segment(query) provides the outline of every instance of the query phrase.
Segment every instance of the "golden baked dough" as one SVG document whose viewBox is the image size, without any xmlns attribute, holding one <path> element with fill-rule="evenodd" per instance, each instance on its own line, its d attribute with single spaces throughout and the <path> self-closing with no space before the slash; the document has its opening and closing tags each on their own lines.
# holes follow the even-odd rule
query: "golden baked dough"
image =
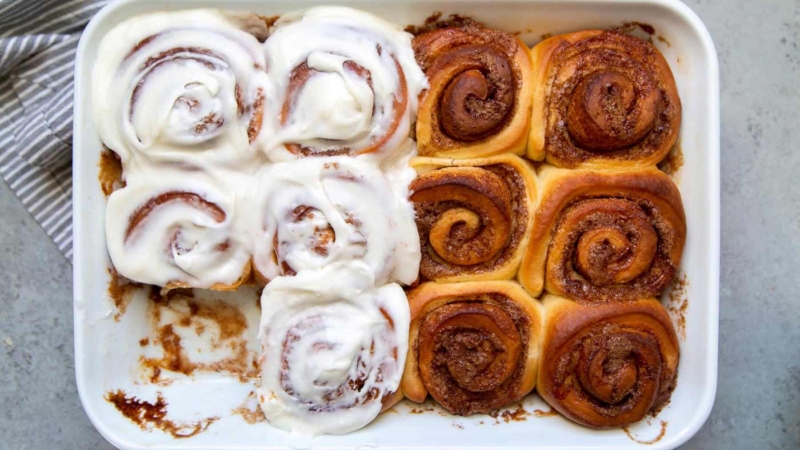
<svg viewBox="0 0 800 450">
<path fill-rule="evenodd" d="M 517 284 L 510 281 L 489 281 L 446 284 L 424 283 L 408 293 L 411 315 L 409 350 L 402 383 L 403 394 L 412 401 L 422 402 L 429 394 L 451 413 L 462 415 L 490 412 L 522 398 L 535 387 L 538 362 L 542 321 L 542 306 Z"/>
<path fill-rule="evenodd" d="M 422 279 L 443 282 L 500 279 L 509 279 L 515 275 L 530 232 L 536 194 L 535 173 L 528 163 L 514 155 L 507 154 L 488 158 L 457 160 L 438 158 L 414 158 L 411 164 L 420 174 L 411 184 L 411 200 L 414 204 L 422 251 L 420 274 Z"/>
<path fill-rule="evenodd" d="M 561 167 L 642 167 L 656 164 L 664 158 L 676 141 L 681 121 L 681 105 L 672 72 L 662 54 L 651 44 L 638 38 L 614 31 L 589 30 L 552 37 L 536 45 L 532 51 L 534 69 L 532 123 L 527 153 L 532 160 L 543 160 Z"/>
<path fill-rule="evenodd" d="M 633 299 L 660 295 L 677 273 L 686 236 L 685 216 L 679 191 L 670 178 L 653 167 L 637 171 L 608 171 L 568 170 L 545 165 L 538 174 L 540 196 L 533 229 L 519 272 L 519 280 L 533 296 L 538 296 L 543 290 L 582 302 L 597 303 Z"/>
<path fill-rule="evenodd" d="M 538 375 L 537 392 L 553 407 L 568 418 L 587 427 L 600 428 L 620 426 L 638 421 L 667 403 L 675 386 L 680 349 L 678 340 L 667 311 L 655 298 L 590 306 L 579 304 L 558 296 L 546 295 L 543 300 L 545 315 L 542 350 Z"/>
<path fill-rule="evenodd" d="M 530 52 L 527 46 L 514 36 L 501 31 L 483 28 L 474 24 L 459 28 L 448 28 L 428 32 L 415 38 L 413 44 L 417 61 L 429 79 L 430 87 L 422 96 L 416 124 L 416 136 L 420 156 L 471 158 L 507 153 L 524 154 L 530 122 L 532 70 Z"/>
</svg>

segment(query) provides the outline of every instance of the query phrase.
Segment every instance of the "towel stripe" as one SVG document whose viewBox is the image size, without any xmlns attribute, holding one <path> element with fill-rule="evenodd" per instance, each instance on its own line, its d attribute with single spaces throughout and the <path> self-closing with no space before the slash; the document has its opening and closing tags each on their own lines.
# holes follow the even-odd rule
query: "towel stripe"
<svg viewBox="0 0 800 450">
<path fill-rule="evenodd" d="M 106 0 L 0 0 L 0 175 L 26 208 L 68 259 L 72 259 L 72 168 L 71 164 L 74 60 L 81 31 L 88 21 L 104 4 Z"/>
</svg>

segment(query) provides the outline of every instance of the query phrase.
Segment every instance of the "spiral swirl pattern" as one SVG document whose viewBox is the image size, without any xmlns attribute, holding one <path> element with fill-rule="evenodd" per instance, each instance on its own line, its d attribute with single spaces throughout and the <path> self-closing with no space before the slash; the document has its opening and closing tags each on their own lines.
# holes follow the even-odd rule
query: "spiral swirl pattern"
<svg viewBox="0 0 800 450">
<path fill-rule="evenodd" d="M 511 278 L 516 271 L 531 223 L 535 193 L 534 173 L 525 162 L 512 154 L 484 159 L 460 160 L 418 158 L 412 162 L 421 173 L 411 184 L 411 199 L 414 204 L 422 251 L 420 273 L 425 279 L 443 281 Z"/>
<path fill-rule="evenodd" d="M 303 270 L 316 270 L 339 261 L 363 261 L 373 268 L 377 282 L 381 284 L 392 281 L 409 284 L 417 278 L 420 250 L 414 222 L 413 210 L 406 199 L 408 190 L 396 191 L 378 168 L 361 160 L 345 157 L 307 159 L 268 166 L 257 174 L 258 181 L 252 192 L 243 197 L 241 215 L 250 224 L 249 228 L 255 231 L 253 249 L 255 268 L 264 279 L 270 280 L 282 275 L 294 275 Z"/>
<path fill-rule="evenodd" d="M 139 176 L 130 176 L 127 185 L 111 194 L 106 207 L 106 238 L 110 256 L 116 270 L 125 277 L 136 282 L 171 288 L 187 287 L 208 288 L 216 290 L 234 290 L 249 278 L 251 268 L 249 256 L 233 216 L 233 199 L 225 185 L 217 180 L 197 174 L 189 181 L 175 182 L 182 179 L 180 173 L 168 173 L 159 181 Z"/>
<path fill-rule="evenodd" d="M 594 303 L 634 300 L 638 298 L 660 295 L 677 274 L 686 234 L 685 217 L 679 192 L 670 178 L 655 169 L 629 173 L 597 172 L 559 169 L 550 167 L 541 171 L 542 200 L 535 220 L 536 224 L 520 270 L 520 281 L 535 296 L 543 289 L 581 302 Z"/>
<path fill-rule="evenodd" d="M 350 432 L 369 424 L 383 409 L 391 406 L 401 398 L 398 393 L 408 345 L 409 315 L 405 295 L 397 284 L 389 284 L 375 289 L 370 268 L 360 262 L 328 265 L 320 271 L 303 271 L 292 277 L 282 277 L 272 281 L 265 289 L 262 296 L 262 337 L 264 352 L 260 364 L 262 376 L 259 397 L 262 408 L 271 424 L 286 429 L 307 434 L 341 434 Z"/>
<path fill-rule="evenodd" d="M 265 45 L 270 78 L 276 94 L 270 103 L 277 114 L 267 119 L 264 146 L 269 157 L 274 160 L 294 159 L 305 156 L 374 154 L 380 159 L 393 152 L 408 138 L 412 117 L 416 113 L 417 95 L 426 84 L 424 76 L 414 61 L 410 44 L 411 36 L 372 15 L 345 8 L 323 7 L 283 16 Z"/>
<path fill-rule="evenodd" d="M 536 91 L 534 95 L 533 122 L 528 147 L 528 157 L 537 160 L 546 159 L 550 163 L 563 167 L 575 167 L 582 164 L 599 166 L 608 165 L 652 165 L 663 159 L 676 141 L 681 119 L 681 105 L 674 79 L 666 60 L 653 45 L 638 38 L 613 31 L 585 31 L 549 38 L 533 48 Z"/>
<path fill-rule="evenodd" d="M 541 316 L 538 303 L 527 295 L 519 286 L 510 282 L 495 281 L 452 284 L 425 283 L 408 294 L 412 312 L 411 349 L 403 384 L 404 393 L 413 401 L 423 401 L 428 393 L 453 414 L 465 415 L 490 412 L 519 399 L 532 389 L 535 379 Z"/>
<path fill-rule="evenodd" d="M 667 312 L 657 300 L 651 299 L 597 306 L 582 306 L 561 297 L 547 296 L 544 300 L 546 321 L 544 343 L 537 390 L 550 405 L 569 418 L 583 425 L 598 428 L 626 425 L 640 420 L 666 403 L 675 385 L 679 355 L 678 339 Z"/>
<path fill-rule="evenodd" d="M 241 167 L 257 154 L 248 146 L 260 133 L 266 93 L 265 61 L 256 38 L 244 31 L 220 12 L 211 10 L 194 10 L 141 16 L 122 23 L 103 40 L 94 70 L 93 106 L 95 121 L 103 142 L 120 156 L 125 167 L 133 159 L 153 159 L 202 165 L 224 164 Z"/>
<path fill-rule="evenodd" d="M 416 59 L 430 80 L 430 88 L 423 97 L 417 122 L 417 137 L 420 156 L 479 157 L 508 152 L 521 154 L 524 150 L 530 115 L 530 83 L 531 63 L 528 48 L 515 37 L 503 32 L 471 25 L 463 28 L 450 28 L 432 31 L 416 37 L 413 42 Z"/>
</svg>

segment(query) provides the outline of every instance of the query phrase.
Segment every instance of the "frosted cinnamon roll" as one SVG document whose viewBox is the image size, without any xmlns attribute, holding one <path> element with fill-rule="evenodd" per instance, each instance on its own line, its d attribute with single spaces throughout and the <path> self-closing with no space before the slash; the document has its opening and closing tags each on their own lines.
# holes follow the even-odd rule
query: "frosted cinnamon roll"
<svg viewBox="0 0 800 450">
<path fill-rule="evenodd" d="M 234 290 L 249 279 L 251 271 L 250 257 L 239 224 L 234 216 L 234 197 L 222 181 L 195 171 L 188 176 L 181 172 L 163 171 L 157 174 L 137 174 L 129 176 L 125 187 L 115 191 L 110 195 L 106 206 L 105 227 L 107 246 L 112 263 L 119 274 L 135 282 L 161 286 L 167 289 L 187 287 L 221 290 Z"/>
<path fill-rule="evenodd" d="M 447 284 L 425 283 L 407 293 L 411 314 L 409 352 L 402 384 L 404 395 L 411 400 L 422 403 L 429 394 L 451 413 L 462 415 L 491 412 L 520 399 L 535 387 L 541 335 L 542 315 L 541 305 L 527 294 L 518 284 L 508 281 L 489 281 Z"/>
<path fill-rule="evenodd" d="M 591 30 L 552 37 L 536 45 L 532 50 L 534 64 L 532 125 L 528 145 L 528 158 L 542 160 L 561 167 L 575 167 L 581 165 L 588 167 L 645 166 L 656 164 L 664 158 L 676 141 L 681 119 L 681 105 L 672 72 L 662 54 L 651 44 L 638 38 L 614 31 Z"/>
<path fill-rule="evenodd" d="M 319 269 L 336 262 L 357 260 L 364 261 L 374 272 L 378 284 L 394 281 L 409 285 L 417 278 L 420 256 L 419 241 L 414 221 L 414 211 L 409 201 L 407 188 L 395 189 L 378 168 L 360 159 L 341 157 L 314 158 L 276 164 L 263 168 L 256 176 L 256 182 L 251 192 L 243 198 L 241 205 L 250 225 L 254 264 L 257 272 L 264 280 L 270 280 L 282 275 L 292 276 L 304 270 Z"/>
<path fill-rule="evenodd" d="M 512 34 L 471 24 L 461 28 L 448 28 L 431 31 L 416 37 L 413 42 L 414 51 L 418 62 L 429 79 L 430 87 L 422 96 L 416 127 L 416 135 L 420 156 L 467 158 L 487 156 L 509 152 L 517 154 L 524 154 L 529 129 L 532 97 L 532 69 L 530 52 L 527 46 Z"/>
<path fill-rule="evenodd" d="M 544 400 L 566 417 L 582 425 L 594 428 L 605 428 L 625 425 L 641 420 L 649 413 L 656 412 L 667 403 L 675 386 L 680 352 L 678 339 L 667 311 L 655 298 L 595 306 L 582 305 L 554 295 L 548 295 L 543 298 L 545 322 L 537 390 Z"/>
<path fill-rule="evenodd" d="M 538 174 L 540 197 L 532 233 L 519 272 L 519 281 L 536 297 L 542 290 L 582 302 L 597 303 L 634 300 L 640 298 L 660 295 L 676 275 L 686 237 L 686 221 L 679 191 L 670 178 L 655 167 L 633 172 L 620 172 L 558 169 L 552 166 L 544 166 Z"/>
<path fill-rule="evenodd" d="M 280 428 L 303 434 L 345 434 L 369 424 L 381 411 L 390 407 L 402 398 L 399 386 L 408 347 L 409 312 L 405 294 L 397 284 L 389 284 L 375 289 L 371 269 L 361 261 L 328 265 L 319 271 L 303 271 L 292 277 L 281 277 L 268 284 L 262 295 L 261 338 L 264 352 L 260 360 L 261 386 L 258 392 L 261 407 L 270 423 Z"/>
<path fill-rule="evenodd" d="M 427 85 L 425 77 L 415 62 L 411 45 L 411 35 L 402 31 L 396 26 L 368 13 L 344 7 L 318 7 L 282 16 L 265 45 L 269 77 L 274 88 L 274 95 L 270 100 L 271 110 L 276 113 L 266 117 L 263 145 L 271 160 L 286 160 L 306 156 L 371 154 L 380 159 L 398 148 L 409 137 L 410 125 L 416 112 L 418 92 Z"/>
<path fill-rule="evenodd" d="M 412 160 L 412 166 L 420 173 L 410 186 L 412 193 L 410 198 L 414 205 L 422 255 L 420 274 L 423 279 L 444 282 L 499 279 L 512 278 L 516 273 L 530 233 L 536 198 L 535 174 L 528 163 L 515 155 L 503 155 L 487 158 L 457 160 L 419 157 Z"/>
<path fill-rule="evenodd" d="M 109 32 L 101 42 L 92 75 L 92 105 L 94 120 L 103 143 L 118 154 L 126 168 L 132 160 L 152 160 L 188 163 L 206 168 L 223 164 L 246 170 L 258 152 L 250 145 L 260 132 L 266 98 L 265 63 L 260 44 L 254 36 L 240 29 L 241 21 L 233 19 L 216 10 L 188 10 L 140 15 L 124 21 Z"/>
</svg>

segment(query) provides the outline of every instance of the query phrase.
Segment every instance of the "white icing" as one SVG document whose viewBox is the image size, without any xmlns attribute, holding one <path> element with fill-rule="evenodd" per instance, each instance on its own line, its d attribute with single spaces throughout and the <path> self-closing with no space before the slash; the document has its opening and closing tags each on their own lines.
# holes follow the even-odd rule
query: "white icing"
<svg viewBox="0 0 800 450">
<path fill-rule="evenodd" d="M 394 281 L 409 285 L 416 279 L 419 267 L 420 249 L 413 208 L 408 200 L 407 179 L 403 178 L 399 187 L 393 186 L 376 166 L 362 159 L 349 157 L 332 157 L 328 158 L 310 158 L 268 166 L 259 171 L 248 193 L 242 195 L 242 215 L 248 223 L 245 229 L 254 234 L 250 238 L 255 268 L 269 280 L 285 274 L 281 263 L 283 262 L 296 272 L 318 269 L 339 261 L 363 260 L 371 267 L 378 284 Z M 329 236 L 331 228 L 336 238 L 328 243 L 320 242 L 320 235 Z M 406 173 L 411 168 L 406 167 L 389 173 Z"/>
<path fill-rule="evenodd" d="M 253 117 L 253 105 L 268 94 L 263 53 L 256 38 L 238 28 L 241 24 L 214 10 L 190 10 L 175 12 L 154 13 L 134 17 L 123 22 L 110 31 L 101 42 L 92 76 L 92 108 L 96 127 L 104 143 L 120 156 L 127 173 L 131 165 L 144 158 L 186 162 L 207 169 L 219 164 L 238 166 L 239 170 L 246 170 L 258 153 L 248 137 L 248 128 Z M 237 102 L 237 88 L 245 110 L 241 111 Z"/>
<path fill-rule="evenodd" d="M 234 216 L 235 200 L 231 194 L 235 189 L 222 181 L 199 172 L 188 174 L 164 168 L 155 173 L 135 173 L 128 177 L 127 186 L 114 192 L 107 201 L 105 221 L 106 237 L 109 254 L 116 270 L 125 277 L 137 282 L 161 286 L 171 283 L 181 283 L 193 287 L 208 288 L 215 284 L 233 284 L 241 277 L 250 257 L 242 238 L 243 234 Z M 169 192 L 191 193 L 214 205 L 226 215 L 221 221 L 218 214 L 194 202 L 176 199 L 156 206 L 128 233 L 132 219 L 138 210 L 154 199 Z M 228 247 L 221 251 L 220 246 Z"/>
<path fill-rule="evenodd" d="M 416 114 L 418 94 L 427 86 L 427 80 L 415 60 L 411 44 L 412 36 L 396 26 L 368 13 L 344 7 L 318 7 L 282 16 L 265 46 L 269 78 L 273 94 L 269 99 L 269 109 L 277 113 L 265 116 L 262 146 L 271 160 L 282 161 L 297 158 L 286 148 L 286 144 L 295 144 L 321 152 L 347 147 L 356 154 L 387 135 L 395 118 L 394 104 L 401 100 L 401 74 L 406 84 L 406 107 L 395 130 L 374 156 L 380 159 L 400 147 L 407 140 L 412 122 Z M 287 99 L 292 70 L 304 63 L 316 72 L 306 82 L 289 106 L 289 113 L 282 125 L 280 114 Z M 348 60 L 369 71 L 370 86 L 365 77 L 359 76 L 344 65 Z"/>
<path fill-rule="evenodd" d="M 262 314 L 260 336 L 264 350 L 261 362 L 261 386 L 258 393 L 262 409 L 271 424 L 280 428 L 307 435 L 347 433 L 368 425 L 382 410 L 381 400 L 399 388 L 407 351 L 410 317 L 405 293 L 396 283 L 375 288 L 371 268 L 360 262 L 332 264 L 316 271 L 304 271 L 293 277 L 281 277 L 268 284 L 262 295 Z M 363 380 L 362 389 L 353 389 L 349 381 Z"/>
<path fill-rule="evenodd" d="M 115 270 L 133 281 L 160 286 L 177 284 L 202 288 L 236 283 L 251 260 L 256 270 L 270 281 L 262 295 L 261 339 L 263 344 L 261 406 L 272 425 L 303 434 L 346 433 L 367 425 L 381 412 L 383 398 L 398 390 L 406 355 L 410 319 L 406 297 L 398 284 L 412 284 L 419 275 L 420 244 L 408 188 L 417 173 L 408 165 L 416 146 L 409 136 L 420 92 L 428 82 L 415 61 L 409 34 L 373 15 L 343 7 L 321 7 L 284 15 L 263 45 L 243 29 L 266 37 L 263 22 L 248 15 L 232 17 L 213 10 L 192 10 L 141 15 L 119 24 L 102 40 L 93 74 L 92 105 L 95 123 L 103 143 L 121 156 L 126 186 L 109 196 L 106 212 L 106 241 Z M 304 62 L 315 72 L 295 95 L 284 124 L 281 116 L 292 71 Z M 294 143 L 318 153 L 348 147 L 354 155 L 378 142 L 384 142 L 373 154 L 299 158 L 286 147 Z M 253 105 L 263 96 L 261 133 L 252 144 L 247 130 L 255 116 Z M 190 201 L 174 199 L 153 207 L 154 200 L 174 191 L 198 195 Z M 406 95 L 406 105 L 393 132 L 394 106 Z M 129 233 L 132 219 L 144 209 L 148 215 Z M 369 72 L 369 83 L 350 66 L 352 62 Z M 365 382 L 361 389 L 351 389 L 352 379 Z M 282 379 L 284 362 L 290 369 Z M 237 101 L 237 88 L 244 110 Z"/>
</svg>

